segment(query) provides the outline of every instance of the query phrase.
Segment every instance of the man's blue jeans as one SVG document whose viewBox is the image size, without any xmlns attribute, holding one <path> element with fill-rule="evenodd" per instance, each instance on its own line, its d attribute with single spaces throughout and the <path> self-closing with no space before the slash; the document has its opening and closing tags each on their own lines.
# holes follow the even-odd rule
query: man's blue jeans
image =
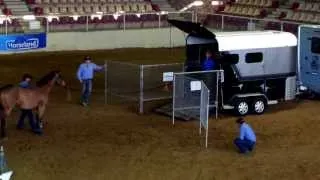
<svg viewBox="0 0 320 180">
<path fill-rule="evenodd" d="M 92 90 L 92 80 L 90 79 L 86 80 L 83 80 L 82 83 L 82 94 L 81 99 L 82 103 L 84 103 L 88 104 L 89 102 L 89 98 L 91 94 Z"/>
<path fill-rule="evenodd" d="M 234 143 L 238 148 L 241 154 L 242 153 L 246 153 L 248 151 L 252 151 L 254 149 L 255 143 L 255 142 L 248 140 L 242 140 L 238 138 L 237 137 L 234 141 Z"/>
</svg>

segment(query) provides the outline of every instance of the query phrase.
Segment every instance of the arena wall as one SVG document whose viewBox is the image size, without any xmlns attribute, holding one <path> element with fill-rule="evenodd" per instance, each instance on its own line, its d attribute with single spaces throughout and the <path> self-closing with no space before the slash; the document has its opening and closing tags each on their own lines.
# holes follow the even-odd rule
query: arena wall
<svg viewBox="0 0 320 180">
<path fill-rule="evenodd" d="M 159 29 L 157 28 L 155 29 L 147 29 L 121 30 L 95 31 L 91 32 L 63 32 L 47 33 L 47 48 L 43 49 L 43 51 L 50 51 L 73 50 L 91 50 L 104 49 L 127 48 L 155 48 L 170 47 L 185 46 L 185 34 L 179 30 L 175 28 L 163 28 Z"/>
</svg>

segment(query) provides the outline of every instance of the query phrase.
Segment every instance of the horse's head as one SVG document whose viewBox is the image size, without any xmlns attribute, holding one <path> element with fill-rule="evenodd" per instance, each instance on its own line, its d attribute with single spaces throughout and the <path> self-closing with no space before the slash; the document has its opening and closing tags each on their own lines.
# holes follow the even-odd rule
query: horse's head
<svg viewBox="0 0 320 180">
<path fill-rule="evenodd" d="M 54 79 L 53 80 L 55 84 L 63 87 L 66 87 L 66 83 L 62 76 L 60 71 L 55 71 L 54 74 Z"/>
<path fill-rule="evenodd" d="M 37 82 L 37 86 L 40 87 L 47 85 L 59 85 L 63 87 L 67 86 L 66 85 L 66 84 L 63 78 L 62 77 L 61 72 L 59 70 L 55 70 L 50 72 L 44 76 Z"/>
<path fill-rule="evenodd" d="M 61 71 L 57 70 L 50 72 L 43 77 L 37 82 L 37 86 L 40 87 L 48 86 L 48 84 L 50 88 L 51 87 L 54 85 L 58 85 L 63 87 L 67 89 L 67 100 L 70 101 L 71 99 L 71 93 L 69 87 L 68 87 L 66 82 L 63 78 L 61 74 Z"/>
</svg>

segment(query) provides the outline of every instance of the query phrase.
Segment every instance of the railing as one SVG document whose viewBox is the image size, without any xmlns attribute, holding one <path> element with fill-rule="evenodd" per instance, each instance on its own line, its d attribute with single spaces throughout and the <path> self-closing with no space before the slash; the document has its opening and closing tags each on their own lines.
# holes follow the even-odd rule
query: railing
<svg viewBox="0 0 320 180">
<path fill-rule="evenodd" d="M 154 13 L 135 13 L 101 14 L 72 15 L 62 15 L 38 16 L 34 16 L 30 20 L 31 16 L 4 16 L 0 17 L 0 34 L 20 33 L 37 32 L 63 32 L 86 31 L 111 30 L 119 30 L 147 28 L 160 28 L 169 26 L 167 19 L 170 18 L 180 19 L 190 21 L 194 21 L 194 16 L 193 12 L 158 12 Z M 33 29 L 29 27 L 31 21 L 38 21 L 39 28 Z"/>
<path fill-rule="evenodd" d="M 261 18 L 247 17 L 237 16 L 222 14 L 200 14 L 196 15 L 199 16 L 203 15 L 206 16 L 204 23 L 205 26 L 216 30 L 223 31 L 237 31 L 258 30 L 271 30 L 286 31 L 291 32 L 295 34 L 297 33 L 298 27 L 301 23 L 297 22 L 289 21 L 284 21 L 275 19 L 265 18 Z"/>
<path fill-rule="evenodd" d="M 288 31 L 296 34 L 298 27 L 301 23 L 289 21 L 282 21 L 274 19 L 262 18 L 245 17 L 221 14 L 196 14 L 193 12 L 157 12 L 155 13 L 139 13 L 141 14 L 133 13 L 112 14 L 78 15 L 63 15 L 35 16 L 35 19 L 40 25 L 38 29 L 33 29 L 29 27 L 29 21 L 25 20 L 27 17 L 19 16 L 4 16 L 0 17 L 0 34 L 22 33 L 35 32 L 45 32 L 49 33 L 56 32 L 92 31 L 109 30 L 120 30 L 148 28 L 161 28 L 170 26 L 167 21 L 168 18 L 180 19 L 194 22 L 198 20 L 208 27 L 218 31 L 236 31 L 243 30 L 241 31 L 254 30 L 271 30 Z"/>
</svg>

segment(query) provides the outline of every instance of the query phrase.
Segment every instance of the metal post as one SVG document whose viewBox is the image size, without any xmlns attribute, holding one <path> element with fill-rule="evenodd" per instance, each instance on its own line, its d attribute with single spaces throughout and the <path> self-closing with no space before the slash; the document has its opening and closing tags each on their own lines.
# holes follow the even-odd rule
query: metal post
<svg viewBox="0 0 320 180">
<path fill-rule="evenodd" d="M 5 33 L 7 36 L 8 32 L 8 16 L 6 16 L 5 25 Z"/>
<path fill-rule="evenodd" d="M 46 20 L 46 31 L 48 34 L 49 30 L 49 22 L 47 18 L 45 16 Z"/>
<path fill-rule="evenodd" d="M 206 118 L 207 122 L 206 135 L 205 145 L 206 149 L 208 145 L 208 135 L 209 123 L 209 119 L 208 121 L 209 117 L 209 105 L 207 105 L 207 111 Z M 210 95 L 210 91 L 208 88 L 208 94 Z M 208 99 L 208 103 L 210 99 L 209 98 L 210 97 L 209 95 L 207 101 Z"/>
<path fill-rule="evenodd" d="M 280 25 L 281 25 L 280 29 L 281 27 L 281 31 L 283 31 L 283 23 L 282 21 Z"/>
<path fill-rule="evenodd" d="M 191 13 L 192 17 L 192 22 L 194 22 L 194 12 Z"/>
<path fill-rule="evenodd" d="M 125 19 L 126 14 L 123 14 L 123 30 L 126 30 L 126 17 Z"/>
<path fill-rule="evenodd" d="M 172 122 L 174 126 L 175 120 L 175 95 L 176 83 L 175 82 L 176 76 L 174 73 L 173 78 L 173 90 L 172 105 Z"/>
<path fill-rule="evenodd" d="M 198 18 L 197 7 L 195 9 L 195 23 L 197 23 L 198 22 Z"/>
<path fill-rule="evenodd" d="M 161 28 L 161 13 L 157 14 L 159 15 L 158 20 L 158 28 Z"/>
<path fill-rule="evenodd" d="M 200 116 L 199 123 L 199 134 L 201 135 L 202 126 L 201 121 L 201 113 L 202 115 L 201 108 L 202 104 L 204 95 L 204 86 L 205 88 L 204 83 L 205 82 L 201 81 L 201 90 L 200 94 L 201 92 L 200 97 L 200 111 L 199 116 L 200 114 L 199 118 Z"/>
<path fill-rule="evenodd" d="M 224 29 L 224 16 L 222 14 L 222 22 L 221 27 L 223 31 Z"/>
<path fill-rule="evenodd" d="M 140 65 L 140 90 L 139 105 L 139 113 L 142 114 L 143 114 L 144 106 L 143 108 L 144 103 L 143 94 L 144 96 L 143 91 L 143 87 L 144 85 L 143 86 L 144 81 L 143 83 L 144 79 L 143 81 L 144 77 L 144 72 L 143 74 L 144 70 L 144 65 Z"/>
<path fill-rule="evenodd" d="M 218 74 L 217 75 L 216 78 L 217 76 L 216 81 L 216 99 L 215 103 L 216 113 L 215 112 L 216 116 L 215 114 L 216 120 L 218 117 L 218 108 L 219 104 L 218 100 L 219 96 L 218 97 L 219 92 L 218 94 L 219 88 L 218 87 L 220 86 L 219 81 L 220 71 L 214 73 Z"/>
<path fill-rule="evenodd" d="M 106 60 L 104 65 L 105 71 L 104 70 L 105 75 L 105 104 L 107 104 L 107 93 L 108 91 L 107 92 L 108 84 L 107 86 L 108 81 L 107 77 L 108 79 L 107 74 L 107 62 Z"/>
<path fill-rule="evenodd" d="M 89 16 L 86 16 L 86 31 L 90 30 L 89 29 L 88 24 L 89 26 Z"/>
<path fill-rule="evenodd" d="M 170 40 L 169 44 L 171 49 L 173 48 L 172 43 L 172 27 L 170 24 L 169 33 L 169 42 Z"/>
</svg>

